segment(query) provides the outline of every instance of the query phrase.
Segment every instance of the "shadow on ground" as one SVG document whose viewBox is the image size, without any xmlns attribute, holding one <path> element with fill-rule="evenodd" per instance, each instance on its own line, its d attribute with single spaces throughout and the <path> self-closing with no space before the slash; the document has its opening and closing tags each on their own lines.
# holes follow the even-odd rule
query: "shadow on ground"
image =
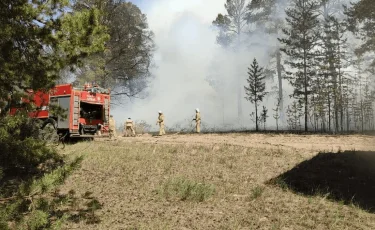
<svg viewBox="0 0 375 230">
<path fill-rule="evenodd" d="M 346 204 L 354 204 L 368 212 L 375 213 L 375 152 L 363 151 L 347 151 L 336 153 L 320 153 L 311 159 L 303 162 L 292 169 L 270 180 L 268 183 L 275 184 L 284 188 L 288 188 L 295 192 L 305 195 L 327 195 L 328 199 Z"/>
</svg>

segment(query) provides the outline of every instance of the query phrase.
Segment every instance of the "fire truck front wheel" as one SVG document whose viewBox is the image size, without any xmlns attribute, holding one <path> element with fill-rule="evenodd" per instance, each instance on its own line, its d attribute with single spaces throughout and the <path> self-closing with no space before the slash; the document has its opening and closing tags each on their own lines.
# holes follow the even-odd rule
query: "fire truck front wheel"
<svg viewBox="0 0 375 230">
<path fill-rule="evenodd" d="M 48 119 L 44 121 L 41 127 L 41 136 L 40 136 L 42 140 L 52 143 L 57 143 L 59 139 L 59 138 L 56 127 L 56 121 L 52 119 Z"/>
</svg>

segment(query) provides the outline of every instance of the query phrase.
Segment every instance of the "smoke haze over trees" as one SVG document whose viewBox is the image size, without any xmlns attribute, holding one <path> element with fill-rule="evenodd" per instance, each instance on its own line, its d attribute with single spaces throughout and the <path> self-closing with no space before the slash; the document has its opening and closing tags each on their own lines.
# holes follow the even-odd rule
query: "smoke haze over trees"
<svg viewBox="0 0 375 230">
<path fill-rule="evenodd" d="M 116 116 L 131 116 L 138 120 L 153 121 L 158 110 L 165 111 L 167 128 L 176 125 L 189 126 L 189 118 L 193 116 L 194 108 L 199 107 L 202 112 L 203 127 L 215 127 L 219 129 L 250 129 L 255 128 L 249 116 L 253 111 L 242 95 L 240 100 L 238 95 L 244 94 L 243 88 L 246 84 L 247 68 L 250 61 L 256 58 L 260 66 L 264 66 L 264 73 L 266 77 L 266 89 L 269 93 L 262 104 L 270 111 L 279 108 L 278 126 L 282 129 L 337 131 L 355 130 L 373 126 L 373 109 L 372 100 L 373 84 L 371 60 L 373 53 L 371 47 L 373 34 L 370 29 L 374 19 L 366 8 L 367 1 L 356 1 L 353 6 L 346 0 L 318 0 L 314 1 L 294 0 L 210 1 L 203 3 L 196 1 L 187 2 L 163 0 L 148 4 L 146 13 L 150 21 L 150 27 L 155 33 L 155 68 L 150 69 L 154 78 L 150 83 L 147 91 L 150 96 L 144 100 L 130 100 L 124 107 L 116 109 Z M 309 16 L 302 20 L 293 20 L 302 9 Z M 291 127 L 288 121 L 295 119 L 302 124 L 296 128 Z M 276 127 L 276 123 L 269 118 L 267 128 Z M 303 20 L 311 22 L 307 28 L 300 27 Z M 286 112 L 294 107 L 294 118 Z M 292 33 L 294 27 L 301 29 L 300 33 Z M 208 4 L 212 9 L 207 9 Z"/>
<path fill-rule="evenodd" d="M 249 116 L 255 111 L 244 98 L 248 64 L 255 58 L 264 69 L 267 94 L 262 105 L 271 111 L 278 107 L 278 125 L 280 129 L 291 129 L 287 110 L 293 108 L 300 109 L 298 119 L 304 130 L 344 131 L 371 128 L 373 124 L 373 107 L 372 103 L 373 87 L 373 33 L 371 29 L 374 22 L 370 1 L 355 1 L 353 6 L 347 0 L 318 0 L 314 1 L 292 0 L 270 0 L 186 1 L 173 1 L 169 0 L 128 2 L 117 0 L 74 0 L 70 12 L 79 12 L 95 7 L 98 20 L 109 39 L 105 44 L 104 51 L 86 55 L 76 64 L 61 69 L 60 75 L 71 77 L 73 68 L 75 84 L 82 84 L 86 81 L 97 81 L 101 86 L 112 88 L 114 100 L 114 115 L 120 122 L 128 116 L 153 124 L 159 110 L 165 111 L 167 128 L 179 124 L 185 127 L 192 125 L 187 121 L 194 115 L 194 109 L 198 107 L 202 110 L 202 126 L 223 129 L 251 129 L 255 128 Z M 291 33 L 301 20 L 292 21 L 288 19 L 298 15 L 299 9 L 303 9 L 314 18 L 314 25 L 301 29 L 309 33 Z M 269 118 L 267 127 L 276 129 L 276 122 Z M 308 9 L 307 4 L 315 4 L 312 10 Z M 302 34 L 302 38 L 295 37 Z"/>
</svg>

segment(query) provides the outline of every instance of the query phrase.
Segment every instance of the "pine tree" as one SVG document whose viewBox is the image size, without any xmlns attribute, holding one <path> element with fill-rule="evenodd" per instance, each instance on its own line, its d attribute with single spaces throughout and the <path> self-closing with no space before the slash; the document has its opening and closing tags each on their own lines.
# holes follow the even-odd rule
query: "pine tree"
<svg viewBox="0 0 375 230">
<path fill-rule="evenodd" d="M 244 30 L 246 25 L 246 14 L 247 10 L 246 5 L 246 0 L 226 0 L 226 3 L 224 5 L 227 14 L 224 15 L 220 13 L 212 23 L 215 26 L 220 29 L 219 33 L 217 37 L 217 43 L 226 48 L 230 48 L 234 52 L 238 51 L 242 43 L 242 34 L 244 34 Z M 242 87 L 240 79 L 242 75 L 235 73 L 237 77 L 237 86 L 239 89 L 237 93 L 238 118 L 241 123 L 242 115 L 242 92 L 241 87 Z"/>
<path fill-rule="evenodd" d="M 141 93 L 147 85 L 148 78 L 151 76 L 150 71 L 153 54 L 154 50 L 153 33 L 148 27 L 147 18 L 136 5 L 130 2 L 122 1 L 108 1 L 87 0 L 83 1 L 76 1 L 73 9 L 81 11 L 90 8 L 97 8 L 102 11 L 99 20 L 108 30 L 110 38 L 105 44 L 106 52 L 102 52 L 98 54 L 92 55 L 85 59 L 85 63 L 84 67 L 80 69 L 76 82 L 82 84 L 87 81 L 94 81 L 106 88 L 111 88 L 111 102 L 119 102 L 124 96 L 133 97 Z"/>
<path fill-rule="evenodd" d="M 248 77 L 247 81 L 249 85 L 248 86 L 244 86 L 246 96 L 245 98 L 252 103 L 254 103 L 255 109 L 255 115 L 256 131 L 258 131 L 259 130 L 258 125 L 258 108 L 259 102 L 262 102 L 264 97 L 267 93 L 266 91 L 265 93 L 265 77 L 262 72 L 263 68 L 259 67 L 257 60 L 254 58 L 253 62 L 249 68 L 248 69 Z"/>
<path fill-rule="evenodd" d="M 266 130 L 266 122 L 268 117 L 269 117 L 267 113 L 268 113 L 268 110 L 264 105 L 262 110 L 261 117 L 261 118 L 263 125 L 264 130 Z"/>
<path fill-rule="evenodd" d="M 69 6 L 67 1 L 63 0 L 47 1 L 38 1 L 4 0 L 0 6 L 0 48 L 2 52 L 0 56 L 0 98 L 6 98 L 12 93 L 14 97 L 18 94 L 27 89 L 47 89 L 51 88 L 59 77 L 60 70 L 67 66 L 75 66 L 80 64 L 80 60 L 90 54 L 103 51 L 104 47 L 104 43 L 108 38 L 104 28 L 98 21 L 98 10 L 94 8 L 78 12 L 68 13 L 61 13 Z"/>
<path fill-rule="evenodd" d="M 276 106 L 273 110 L 275 113 L 273 115 L 274 120 L 275 118 L 277 131 L 279 130 L 279 124 L 280 112 L 279 114 L 280 108 L 279 110 L 281 100 L 280 99 L 279 97 L 277 100 Z"/>
<path fill-rule="evenodd" d="M 284 18 L 279 17 L 280 11 L 285 8 L 285 4 L 279 1 L 275 0 L 252 0 L 247 6 L 248 11 L 246 18 L 248 24 L 256 24 L 256 30 L 260 30 L 270 34 L 274 34 L 278 36 L 285 25 Z M 283 113 L 284 106 L 283 85 L 282 81 L 283 77 L 283 72 L 284 68 L 282 62 L 282 54 L 280 48 L 280 43 L 275 44 L 275 49 L 271 55 L 271 59 L 270 62 L 272 65 L 276 64 L 276 71 L 278 82 L 279 112 Z M 274 71 L 270 71 L 271 75 L 274 75 Z"/>
<path fill-rule="evenodd" d="M 83 58 L 91 54 L 103 51 L 105 42 L 108 37 L 104 28 L 98 21 L 99 11 L 94 8 L 76 12 L 66 12 L 69 8 L 70 1 L 62 0 L 46 1 L 2 0 L 0 4 L 0 100 L 9 107 L 17 104 L 21 97 L 26 97 L 26 90 L 31 89 L 35 91 L 51 89 L 59 77 L 60 71 L 65 67 L 75 67 L 80 65 Z M 32 103 L 25 103 L 24 109 L 14 116 L 9 116 L 6 109 L 2 110 L 2 116 L 0 120 L 0 175 L 1 185 L 0 200 L 5 197 L 6 205 L 0 204 L 0 229 L 7 229 L 7 223 L 14 220 L 22 222 L 22 219 L 27 220 L 24 226 L 16 226 L 15 229 L 52 229 L 53 216 L 55 206 L 49 203 L 43 195 L 62 182 L 73 168 L 66 164 L 66 159 L 45 142 L 39 139 L 41 121 L 27 117 L 27 111 L 33 108 Z M 53 171 L 49 174 L 46 168 Z M 27 179 L 21 176 L 27 174 Z M 12 182 L 7 184 L 10 177 Z M 44 165 L 49 167 L 38 167 Z M 57 216 L 57 220 L 62 218 Z"/>
<path fill-rule="evenodd" d="M 356 35 L 360 35 L 359 36 L 363 42 L 360 47 L 356 50 L 357 54 L 361 54 L 370 53 L 375 51 L 375 34 L 374 30 L 375 24 L 375 5 L 373 0 L 360 0 L 355 3 L 351 3 L 349 7 L 345 6 L 345 13 L 348 17 L 348 29 Z M 375 65 L 375 60 L 373 60 L 371 65 Z"/>
<path fill-rule="evenodd" d="M 295 101 L 291 104 L 292 105 L 287 107 L 287 111 L 286 111 L 288 119 L 287 120 L 288 125 L 289 123 L 289 128 L 292 130 L 297 130 L 297 128 L 298 126 L 301 130 L 301 124 L 300 119 L 303 114 L 302 109 L 301 102 L 299 101 Z"/>
<path fill-rule="evenodd" d="M 343 79 L 345 78 L 345 73 L 343 70 L 346 66 L 346 60 L 347 41 L 345 34 L 345 30 L 344 23 L 339 21 L 339 19 L 334 16 L 330 16 L 325 11 L 323 25 L 324 23 L 324 29 L 321 38 L 322 42 L 320 56 L 318 59 L 320 62 L 321 77 L 324 77 L 327 81 L 327 95 L 327 99 L 330 103 L 327 102 L 330 112 L 332 108 L 332 118 L 334 121 L 334 129 L 336 132 L 343 131 L 343 114 L 344 106 L 342 100 Z M 329 121 L 331 121 L 331 115 L 329 112 Z"/>
<path fill-rule="evenodd" d="M 309 109 L 308 100 L 311 93 L 311 88 L 312 80 L 315 75 L 315 56 L 316 51 L 314 50 L 319 38 L 317 29 L 319 25 L 317 18 L 319 16 L 317 11 L 319 6 L 316 1 L 302 0 L 293 0 L 292 8 L 289 8 L 285 11 L 287 15 L 286 22 L 287 20 L 288 29 L 283 29 L 283 32 L 286 37 L 278 40 L 285 46 L 281 49 L 289 58 L 289 60 L 285 62 L 290 66 L 293 72 L 286 72 L 288 76 L 287 78 L 294 88 L 293 96 L 297 98 L 303 97 L 304 111 L 304 127 L 305 131 L 308 131 L 308 113 Z"/>
</svg>

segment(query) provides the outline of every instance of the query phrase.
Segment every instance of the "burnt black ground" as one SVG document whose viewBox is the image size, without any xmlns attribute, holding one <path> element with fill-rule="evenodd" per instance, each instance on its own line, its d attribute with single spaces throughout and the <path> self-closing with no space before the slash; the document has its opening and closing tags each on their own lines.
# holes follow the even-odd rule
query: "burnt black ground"
<svg viewBox="0 0 375 230">
<path fill-rule="evenodd" d="M 327 194 L 328 199 L 346 204 L 354 204 L 368 212 L 375 213 L 375 152 L 369 151 L 345 151 L 336 153 L 320 153 L 311 159 L 302 162 L 290 170 L 271 180 L 270 182 L 278 182 L 279 186 L 282 180 L 282 185 L 286 186 L 294 192 L 309 196 L 318 194 L 323 195 Z"/>
</svg>

